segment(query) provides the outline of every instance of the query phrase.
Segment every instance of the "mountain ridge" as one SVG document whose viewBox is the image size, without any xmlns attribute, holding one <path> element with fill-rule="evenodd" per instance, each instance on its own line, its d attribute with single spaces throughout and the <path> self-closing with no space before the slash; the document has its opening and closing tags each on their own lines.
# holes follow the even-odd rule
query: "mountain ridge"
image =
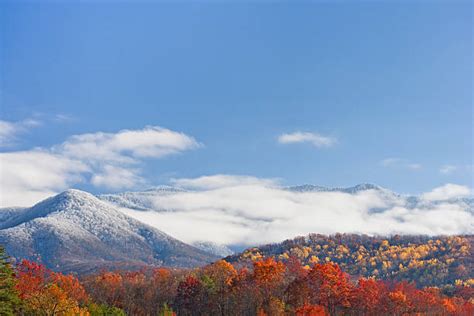
<svg viewBox="0 0 474 316">
<path fill-rule="evenodd" d="M 149 226 L 122 213 L 109 204 L 100 200 L 91 194 L 83 191 L 71 189 L 35 204 L 33 207 L 23 210 L 21 215 L 5 225 L 0 231 L 0 243 L 5 245 L 9 254 L 18 259 L 24 258 L 38 260 L 49 267 L 63 271 L 73 270 L 78 266 L 82 266 L 81 270 L 95 270 L 98 265 L 107 266 L 130 264 L 134 266 L 146 265 L 186 267 L 200 266 L 215 261 L 217 257 L 178 240 L 153 227 Z"/>
</svg>

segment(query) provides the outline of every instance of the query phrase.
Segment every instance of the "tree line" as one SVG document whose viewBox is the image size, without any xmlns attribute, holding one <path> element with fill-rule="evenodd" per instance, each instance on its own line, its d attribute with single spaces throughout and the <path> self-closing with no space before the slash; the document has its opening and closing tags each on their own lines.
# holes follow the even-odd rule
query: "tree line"
<svg viewBox="0 0 474 316">
<path fill-rule="evenodd" d="M 298 315 L 302 316 L 323 315 L 474 315 L 474 297 L 473 288 L 467 284 L 457 284 L 449 291 L 434 287 L 419 288 L 413 283 L 383 280 L 374 278 L 354 278 L 345 273 L 338 264 L 333 262 L 315 263 L 309 267 L 296 257 L 290 257 L 283 262 L 270 257 L 254 260 L 251 266 L 237 267 L 223 259 L 204 267 L 190 270 L 159 268 L 151 268 L 138 271 L 103 271 L 80 278 L 51 271 L 40 264 L 25 260 L 14 266 L 2 251 L 0 251 L 0 315 L 161 315 L 165 316 L 180 315 Z"/>
</svg>

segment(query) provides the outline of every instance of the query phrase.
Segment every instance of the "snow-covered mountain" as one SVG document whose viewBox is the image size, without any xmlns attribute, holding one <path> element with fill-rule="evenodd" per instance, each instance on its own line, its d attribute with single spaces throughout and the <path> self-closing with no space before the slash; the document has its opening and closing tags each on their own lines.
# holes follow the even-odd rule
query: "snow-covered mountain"
<svg viewBox="0 0 474 316">
<path fill-rule="evenodd" d="M 17 259 L 24 258 L 38 260 L 51 268 L 62 271 L 80 271 L 84 272 L 114 266 L 134 268 L 145 265 L 184 267 L 191 267 L 203 265 L 218 259 L 213 255 L 184 243 L 154 228 L 127 216 L 118 210 L 111 204 L 100 200 L 91 194 L 77 190 L 69 190 L 45 200 L 30 208 L 20 209 L 4 209 L 0 211 L 0 244 L 5 245 L 9 254 Z"/>
<path fill-rule="evenodd" d="M 403 195 L 373 184 L 361 184 L 346 188 L 330 188 L 312 185 L 304 185 L 291 187 L 249 186 L 186 190 L 174 187 L 156 187 L 142 192 L 127 192 L 95 196 L 78 190 L 70 190 L 43 201 L 30 208 L 12 208 L 0 209 L 0 244 L 6 244 L 8 252 L 14 257 L 39 260 L 53 268 L 64 271 L 84 271 L 113 266 L 138 267 L 146 264 L 185 267 L 197 266 L 231 254 L 230 250 L 279 240 L 308 233 L 334 233 L 339 232 L 377 234 L 456 234 L 469 232 L 472 225 L 474 199 L 470 196 L 460 195 L 449 198 Z M 185 243 L 171 237 L 164 232 L 176 237 Z"/>
</svg>

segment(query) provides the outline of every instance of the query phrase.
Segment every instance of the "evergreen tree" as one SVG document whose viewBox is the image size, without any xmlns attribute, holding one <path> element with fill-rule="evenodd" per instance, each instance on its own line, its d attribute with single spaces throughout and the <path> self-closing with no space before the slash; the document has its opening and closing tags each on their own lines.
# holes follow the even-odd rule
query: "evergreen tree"
<svg viewBox="0 0 474 316">
<path fill-rule="evenodd" d="M 19 305 L 20 301 L 15 287 L 16 281 L 10 259 L 7 255 L 4 248 L 0 246 L 0 316 L 14 315 L 15 307 Z"/>
</svg>

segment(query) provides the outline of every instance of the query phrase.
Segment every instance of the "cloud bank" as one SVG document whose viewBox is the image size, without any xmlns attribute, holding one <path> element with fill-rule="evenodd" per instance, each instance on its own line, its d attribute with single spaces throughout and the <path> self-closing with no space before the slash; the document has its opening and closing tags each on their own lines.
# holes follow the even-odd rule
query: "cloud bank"
<svg viewBox="0 0 474 316">
<path fill-rule="evenodd" d="M 278 142 L 282 144 L 306 143 L 308 143 L 318 148 L 323 147 L 329 147 L 334 145 L 337 141 L 335 138 L 321 135 L 316 133 L 304 132 L 296 132 L 292 133 L 283 134 L 278 137 Z"/>
<path fill-rule="evenodd" d="M 363 190 L 355 194 L 340 192 L 295 192 L 277 186 L 272 179 L 262 179 L 228 175 L 217 175 L 191 179 L 174 180 L 175 184 L 191 184 L 193 191 L 157 195 L 150 197 L 148 203 L 154 206 L 155 211 L 138 211 L 127 209 L 122 210 L 132 216 L 187 242 L 192 242 L 205 240 L 228 245 L 244 244 L 249 245 L 279 241 L 296 236 L 311 233 L 324 233 L 329 234 L 338 232 L 376 234 L 427 234 L 431 235 L 446 234 L 473 233 L 474 216 L 468 205 L 446 200 L 451 198 L 465 196 L 469 189 L 465 187 L 450 184 L 427 193 L 419 197 L 419 202 L 412 206 L 405 197 L 384 189 L 378 190 Z"/>
<path fill-rule="evenodd" d="M 116 133 L 105 133 L 101 132 L 77 135 L 72 136 L 62 143 L 51 148 L 37 148 L 25 151 L 9 152 L 0 153 L 0 206 L 28 206 L 57 192 L 68 188 L 75 183 L 88 182 L 95 186 L 116 189 L 131 188 L 146 182 L 140 173 L 139 165 L 143 158 L 159 158 L 199 147 L 200 145 L 195 139 L 185 134 L 155 126 L 151 126 L 138 130 L 123 130 Z"/>
<path fill-rule="evenodd" d="M 466 197 L 471 195 L 471 190 L 467 187 L 459 185 L 453 184 L 448 184 L 434 189 L 430 192 L 425 193 L 421 195 L 421 198 L 428 201 L 438 201 L 447 200 L 455 198 Z"/>
</svg>

